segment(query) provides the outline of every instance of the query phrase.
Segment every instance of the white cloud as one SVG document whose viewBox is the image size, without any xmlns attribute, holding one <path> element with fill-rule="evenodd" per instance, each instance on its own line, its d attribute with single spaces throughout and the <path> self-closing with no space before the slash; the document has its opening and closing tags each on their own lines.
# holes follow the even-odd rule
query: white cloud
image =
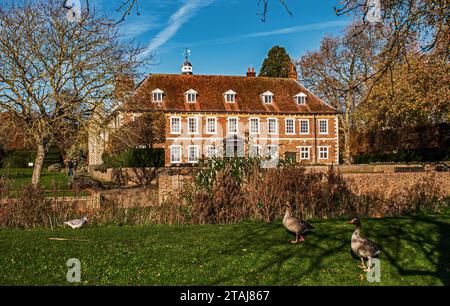
<svg viewBox="0 0 450 306">
<path fill-rule="evenodd" d="M 154 29 L 158 27 L 158 23 L 156 19 L 151 17 L 145 16 L 141 16 L 143 17 L 136 18 L 130 21 L 126 19 L 124 23 L 120 25 L 120 33 L 126 37 L 135 37 L 148 31 Z"/>
<path fill-rule="evenodd" d="M 168 41 L 172 37 L 175 35 L 182 25 L 189 21 L 195 14 L 198 10 L 210 4 L 216 0 L 187 0 L 185 4 L 176 11 L 169 19 L 165 28 L 156 35 L 150 42 L 145 53 L 153 51 L 157 49 Z"/>
<path fill-rule="evenodd" d="M 278 29 L 267 31 L 258 32 L 250 33 L 227 37 L 218 38 L 204 41 L 200 41 L 188 44 L 191 46 L 212 45 L 218 45 L 234 43 L 247 39 L 271 36 L 285 35 L 303 32 L 331 28 L 341 27 L 347 25 L 350 21 L 345 19 L 340 19 L 340 20 L 309 24 L 297 26 Z M 185 43 L 179 43 L 170 47 L 178 47 L 186 45 Z"/>
</svg>

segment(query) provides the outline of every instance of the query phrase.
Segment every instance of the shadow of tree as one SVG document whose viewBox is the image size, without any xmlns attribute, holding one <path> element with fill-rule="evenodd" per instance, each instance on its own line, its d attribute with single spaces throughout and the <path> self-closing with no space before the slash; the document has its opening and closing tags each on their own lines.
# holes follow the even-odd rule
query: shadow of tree
<svg viewBox="0 0 450 306">
<path fill-rule="evenodd" d="M 278 220 L 272 223 L 264 224 L 256 223 L 246 227 L 244 233 L 238 232 L 233 239 L 224 239 L 224 243 L 220 248 L 221 255 L 233 257 L 245 256 L 242 250 L 255 251 L 259 257 L 254 261 L 254 273 L 265 273 L 270 274 L 270 283 L 277 284 L 288 284 L 291 279 L 298 278 L 292 282 L 297 283 L 302 276 L 320 278 L 319 270 L 330 269 L 327 273 L 332 273 L 333 268 L 349 269 L 348 275 L 352 275 L 358 269 L 356 263 L 360 260 L 350 255 L 350 239 L 353 228 L 346 225 L 345 220 L 336 220 L 329 222 L 321 222 L 313 223 L 316 229 L 307 235 L 304 242 L 296 245 L 289 244 L 290 234 L 286 233 Z M 428 276 L 440 281 L 445 285 L 450 285 L 450 242 L 449 238 L 450 228 L 450 223 L 438 217 L 415 217 L 413 218 L 392 218 L 363 220 L 363 234 L 381 245 L 382 249 L 380 260 L 388 262 L 387 268 L 398 273 L 394 278 L 401 276 Z M 215 285 L 236 283 L 235 275 L 216 275 L 211 283 Z M 205 255 L 207 259 L 219 250 L 216 247 L 207 250 Z M 298 269 L 293 273 L 289 273 L 289 269 Z M 332 263 L 336 259 L 337 263 Z"/>
<path fill-rule="evenodd" d="M 413 219 L 406 220 L 402 218 L 391 218 L 392 221 L 399 220 L 403 222 L 387 222 L 384 224 L 386 231 L 377 237 L 390 247 L 383 248 L 383 259 L 388 260 L 401 276 L 429 276 L 437 278 L 441 280 L 443 285 L 450 285 L 450 224 L 434 218 L 416 217 Z M 402 265 L 402 256 L 408 256 L 408 252 L 403 251 L 402 246 L 405 244 L 401 242 L 407 242 L 410 249 L 414 249 L 416 253 L 423 254 L 427 261 L 433 265 L 434 269 L 427 269 L 409 268 Z"/>
</svg>

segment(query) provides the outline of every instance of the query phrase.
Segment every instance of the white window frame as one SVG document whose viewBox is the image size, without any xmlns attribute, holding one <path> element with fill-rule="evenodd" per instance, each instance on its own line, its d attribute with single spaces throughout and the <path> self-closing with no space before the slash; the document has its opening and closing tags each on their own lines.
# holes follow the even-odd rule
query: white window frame
<svg viewBox="0 0 450 306">
<path fill-rule="evenodd" d="M 162 103 L 163 101 L 163 96 L 164 92 L 158 88 L 156 89 L 151 92 L 152 94 L 152 102 L 155 103 Z M 155 99 L 155 97 L 160 97 L 160 99 Z"/>
<path fill-rule="evenodd" d="M 293 118 L 285 118 L 285 134 L 288 135 L 295 135 L 295 119 Z M 289 121 L 292 122 L 292 132 L 288 132 L 288 123 Z"/>
<path fill-rule="evenodd" d="M 239 118 L 237 117 L 228 117 L 227 120 L 227 130 L 228 134 L 233 135 L 238 134 L 239 130 Z M 231 119 L 236 120 L 236 131 L 234 132 L 230 132 L 230 121 L 233 120 Z"/>
<path fill-rule="evenodd" d="M 263 104 L 271 104 L 273 103 L 273 99 L 274 95 L 272 92 L 268 91 L 267 91 L 261 95 Z M 270 99 L 270 102 L 267 102 L 266 99 L 267 97 L 269 101 Z"/>
<path fill-rule="evenodd" d="M 206 157 L 209 158 L 216 157 L 218 152 L 218 151 L 215 145 L 208 145 L 206 146 L 205 147 L 206 152 Z M 211 148 L 212 150 L 212 154 L 210 154 L 211 152 Z"/>
<path fill-rule="evenodd" d="M 170 160 L 171 164 L 181 163 L 182 159 L 182 146 L 180 145 L 172 145 L 168 148 L 170 148 Z M 178 149 L 179 160 L 173 160 L 173 149 L 176 148 Z"/>
<path fill-rule="evenodd" d="M 267 118 L 267 131 L 269 135 L 274 135 L 278 134 L 279 130 L 278 125 L 278 119 L 276 118 Z M 275 122 L 275 132 L 271 132 L 270 127 L 270 122 Z"/>
<path fill-rule="evenodd" d="M 306 101 L 307 95 L 301 92 L 294 96 L 297 104 L 300 105 L 305 105 L 306 103 Z"/>
<path fill-rule="evenodd" d="M 255 117 L 251 117 L 250 119 L 249 117 L 249 134 L 253 135 L 257 135 L 260 134 L 260 118 Z M 252 129 L 252 122 L 256 122 L 257 124 L 257 132 L 253 132 Z"/>
<path fill-rule="evenodd" d="M 269 157 L 271 158 L 269 159 L 274 159 L 278 158 L 279 154 L 279 145 L 269 145 L 267 146 L 268 148 L 268 152 L 267 152 Z M 276 155 L 274 156 L 272 156 L 271 152 L 271 148 L 272 148 L 275 147 L 276 149 Z"/>
<path fill-rule="evenodd" d="M 197 96 L 198 92 L 192 89 L 191 89 L 186 92 L 185 93 L 186 102 L 189 103 L 196 103 L 197 101 Z M 191 94 L 193 98 L 191 102 L 190 100 Z"/>
<path fill-rule="evenodd" d="M 256 158 L 256 157 L 260 157 L 262 154 L 262 145 L 252 144 L 250 148 L 249 157 Z"/>
<path fill-rule="evenodd" d="M 187 133 L 191 135 L 198 134 L 199 132 L 199 118 L 197 117 L 188 117 L 187 120 Z M 191 132 L 190 127 L 190 120 L 193 119 L 195 120 L 195 132 Z"/>
<path fill-rule="evenodd" d="M 310 160 L 310 146 L 301 146 L 299 147 L 300 153 L 300 160 Z M 303 153 L 306 153 L 307 157 L 303 157 Z M 305 149 L 306 149 L 306 152 L 302 151 Z"/>
<path fill-rule="evenodd" d="M 319 134 L 328 134 L 329 130 L 328 123 L 328 119 L 320 119 L 318 120 Z M 325 122 L 325 125 L 326 131 L 324 132 L 321 131 L 321 123 L 322 123 Z"/>
<path fill-rule="evenodd" d="M 207 117 L 206 120 L 206 134 L 217 134 L 217 117 Z M 214 126 L 213 124 L 214 131 L 209 130 L 209 122 L 210 120 L 214 120 Z"/>
<path fill-rule="evenodd" d="M 182 121 L 181 117 L 177 116 L 173 116 L 171 117 L 170 118 L 170 133 L 173 134 L 181 134 L 182 128 Z M 178 132 L 174 131 L 173 119 L 178 119 L 178 124 L 179 124 L 178 128 L 179 128 Z"/>
<path fill-rule="evenodd" d="M 188 145 L 187 149 L 188 149 L 187 156 L 188 154 L 188 163 L 197 163 L 199 162 L 200 154 L 200 147 L 197 145 Z M 195 160 L 191 160 L 191 149 L 197 149 L 193 152 L 196 152 L 196 158 Z"/>
<path fill-rule="evenodd" d="M 318 159 L 324 160 L 329 159 L 329 146 L 318 146 Z M 326 153 L 326 157 L 321 157 L 322 155 L 322 153 Z M 321 149 L 325 149 L 325 152 L 321 152 Z"/>
<path fill-rule="evenodd" d="M 306 135 L 309 134 L 309 129 L 310 131 L 309 124 L 310 126 L 309 121 L 311 120 L 307 119 L 300 119 L 299 126 L 300 134 Z M 302 132 L 302 122 L 306 122 L 307 124 L 307 132 Z"/>
<path fill-rule="evenodd" d="M 232 90 L 228 90 L 228 91 L 224 93 L 224 101 L 227 103 L 235 103 L 236 99 L 236 92 L 235 92 Z M 228 99 L 231 98 L 230 100 Z"/>
</svg>

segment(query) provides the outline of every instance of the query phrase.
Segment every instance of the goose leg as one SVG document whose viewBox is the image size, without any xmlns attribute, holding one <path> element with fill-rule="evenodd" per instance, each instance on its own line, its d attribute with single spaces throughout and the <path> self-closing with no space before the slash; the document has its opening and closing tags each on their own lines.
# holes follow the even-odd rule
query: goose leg
<svg viewBox="0 0 450 306">
<path fill-rule="evenodd" d="M 296 240 L 290 241 L 290 242 L 294 244 L 298 243 L 298 236 L 299 236 L 296 232 Z"/>
<path fill-rule="evenodd" d="M 367 268 L 364 269 L 365 273 L 366 272 L 370 271 L 371 267 L 371 260 L 370 256 L 368 260 L 368 264 Z"/>
<path fill-rule="evenodd" d="M 364 263 L 364 261 L 362 257 L 359 259 L 361 259 L 361 263 L 362 263 L 359 267 L 363 269 L 364 269 L 364 271 L 367 269 Z"/>
</svg>

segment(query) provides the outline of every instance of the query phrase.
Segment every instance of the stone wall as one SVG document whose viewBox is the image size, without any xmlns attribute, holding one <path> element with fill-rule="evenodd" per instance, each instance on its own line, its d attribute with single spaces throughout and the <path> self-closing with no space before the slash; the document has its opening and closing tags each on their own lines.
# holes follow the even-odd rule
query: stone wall
<svg viewBox="0 0 450 306">
<path fill-rule="evenodd" d="M 122 207 L 157 205 L 163 202 L 168 196 L 171 193 L 182 188 L 186 181 L 192 178 L 191 174 L 192 168 L 175 167 L 173 168 L 161 168 L 156 170 L 156 175 L 150 187 L 131 187 L 136 184 L 131 182 L 126 188 L 107 190 L 95 192 L 93 196 L 99 197 L 99 200 L 91 201 L 105 204 L 112 202 L 117 203 Z M 389 186 L 396 186 L 396 188 L 402 188 L 402 186 L 409 186 L 412 182 L 423 179 L 429 176 L 434 175 L 441 186 L 445 190 L 447 195 L 450 196 L 450 172 L 440 172 L 430 171 L 431 168 L 425 168 L 426 172 L 412 172 L 408 173 L 394 172 L 394 167 L 416 167 L 421 165 L 352 165 L 346 166 L 342 165 L 337 167 L 343 175 L 352 185 L 352 189 L 360 191 L 377 189 L 378 188 L 383 189 Z M 113 169 L 109 169 L 104 173 L 95 171 L 91 174 L 97 178 L 106 181 L 117 181 L 117 170 Z M 328 171 L 328 167 L 324 166 L 312 166 L 307 168 L 310 171 Z M 121 169 L 129 173 L 133 173 L 132 169 Z"/>
</svg>

